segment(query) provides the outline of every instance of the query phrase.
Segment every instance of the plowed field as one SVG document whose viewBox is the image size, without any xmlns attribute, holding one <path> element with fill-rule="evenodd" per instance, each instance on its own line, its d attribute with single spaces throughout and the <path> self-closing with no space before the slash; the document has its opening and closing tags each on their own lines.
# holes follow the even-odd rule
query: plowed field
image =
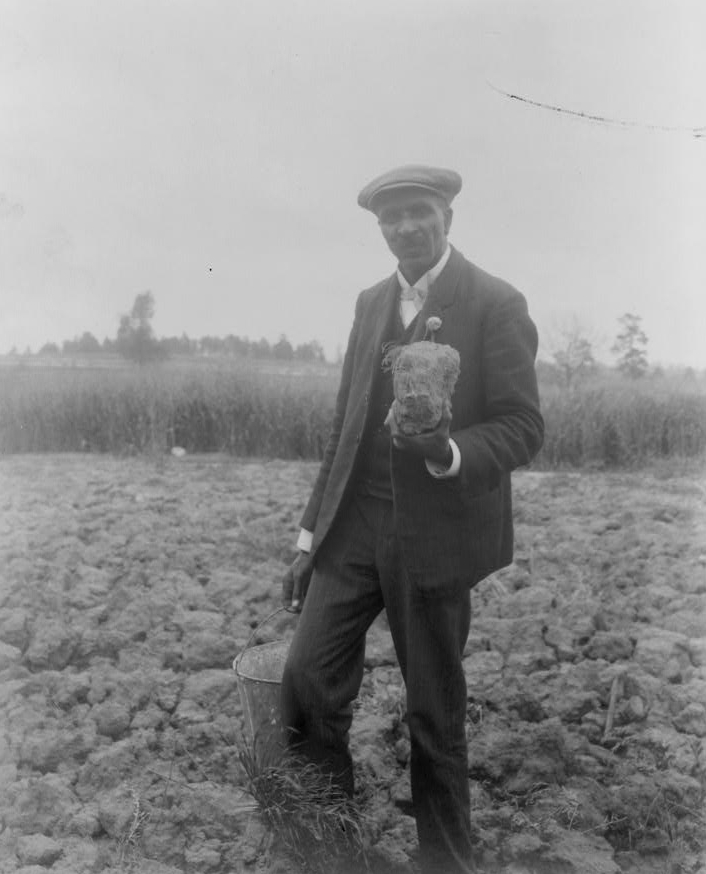
<svg viewBox="0 0 706 874">
<path fill-rule="evenodd" d="M 75 874 L 130 870 L 152 874 L 294 871 L 293 863 L 268 833 L 245 790 L 240 760 L 244 721 L 231 663 L 259 622 L 279 605 L 279 579 L 293 553 L 298 518 L 317 469 L 312 464 L 243 461 L 217 456 L 145 459 L 66 455 L 0 457 L 0 872 Z M 703 874 L 706 707 L 706 536 L 703 475 L 652 473 L 518 473 L 515 477 L 516 563 L 474 589 L 472 630 L 467 647 L 469 769 L 475 841 L 482 870 L 507 874 Z M 383 615 L 370 630 L 364 684 L 357 704 L 352 741 L 364 809 L 367 863 L 374 872 L 414 871 L 417 835 L 409 812 L 408 741 L 402 685 Z M 290 635 L 296 618 L 279 613 L 253 642 Z"/>
</svg>

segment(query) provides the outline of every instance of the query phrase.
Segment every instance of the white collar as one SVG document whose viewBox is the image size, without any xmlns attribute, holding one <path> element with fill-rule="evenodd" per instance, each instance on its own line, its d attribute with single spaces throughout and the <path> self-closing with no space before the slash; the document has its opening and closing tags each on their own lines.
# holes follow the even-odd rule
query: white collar
<svg viewBox="0 0 706 874">
<path fill-rule="evenodd" d="M 447 247 L 438 262 L 417 280 L 412 286 L 418 289 L 422 292 L 428 292 L 430 286 L 440 275 L 447 263 L 451 253 L 451 247 L 447 242 Z M 403 275 L 399 267 L 397 270 L 397 277 L 402 289 L 406 289 L 412 285 Z"/>
</svg>

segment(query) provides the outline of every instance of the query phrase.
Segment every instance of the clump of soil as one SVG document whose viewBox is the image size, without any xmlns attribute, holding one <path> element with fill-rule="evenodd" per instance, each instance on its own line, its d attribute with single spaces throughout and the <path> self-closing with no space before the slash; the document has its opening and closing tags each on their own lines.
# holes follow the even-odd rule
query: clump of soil
<svg viewBox="0 0 706 874">
<path fill-rule="evenodd" d="M 392 407 L 393 414 L 401 433 L 408 435 L 414 435 L 434 429 L 440 421 L 444 407 L 450 408 L 450 399 L 460 371 L 460 357 L 458 351 L 449 345 L 424 340 L 403 346 L 395 347 L 392 360 L 394 399 Z"/>
</svg>

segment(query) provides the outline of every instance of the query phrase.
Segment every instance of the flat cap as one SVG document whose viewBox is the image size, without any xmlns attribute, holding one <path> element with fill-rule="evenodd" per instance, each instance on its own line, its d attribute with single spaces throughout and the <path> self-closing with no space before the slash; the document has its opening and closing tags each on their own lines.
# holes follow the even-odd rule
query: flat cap
<svg viewBox="0 0 706 874">
<path fill-rule="evenodd" d="M 396 189 L 418 188 L 433 192 L 444 199 L 449 204 L 462 188 L 462 179 L 458 173 L 448 169 L 414 164 L 399 167 L 391 170 L 375 178 L 362 189 L 358 196 L 358 204 L 365 209 L 375 211 L 374 199 L 381 193 Z"/>
</svg>

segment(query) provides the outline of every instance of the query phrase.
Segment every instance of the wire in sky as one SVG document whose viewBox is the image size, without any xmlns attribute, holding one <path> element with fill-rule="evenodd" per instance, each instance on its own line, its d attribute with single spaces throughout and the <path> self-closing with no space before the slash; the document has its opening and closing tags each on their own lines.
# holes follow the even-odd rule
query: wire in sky
<svg viewBox="0 0 706 874">
<path fill-rule="evenodd" d="M 673 132 L 689 133 L 696 138 L 702 138 L 706 136 L 706 126 L 692 127 L 649 124 L 613 118 L 605 116 L 592 114 L 542 102 L 505 91 L 486 79 L 486 84 L 493 90 L 507 98 L 557 113 L 568 115 L 597 123 L 614 126 Z"/>
</svg>

